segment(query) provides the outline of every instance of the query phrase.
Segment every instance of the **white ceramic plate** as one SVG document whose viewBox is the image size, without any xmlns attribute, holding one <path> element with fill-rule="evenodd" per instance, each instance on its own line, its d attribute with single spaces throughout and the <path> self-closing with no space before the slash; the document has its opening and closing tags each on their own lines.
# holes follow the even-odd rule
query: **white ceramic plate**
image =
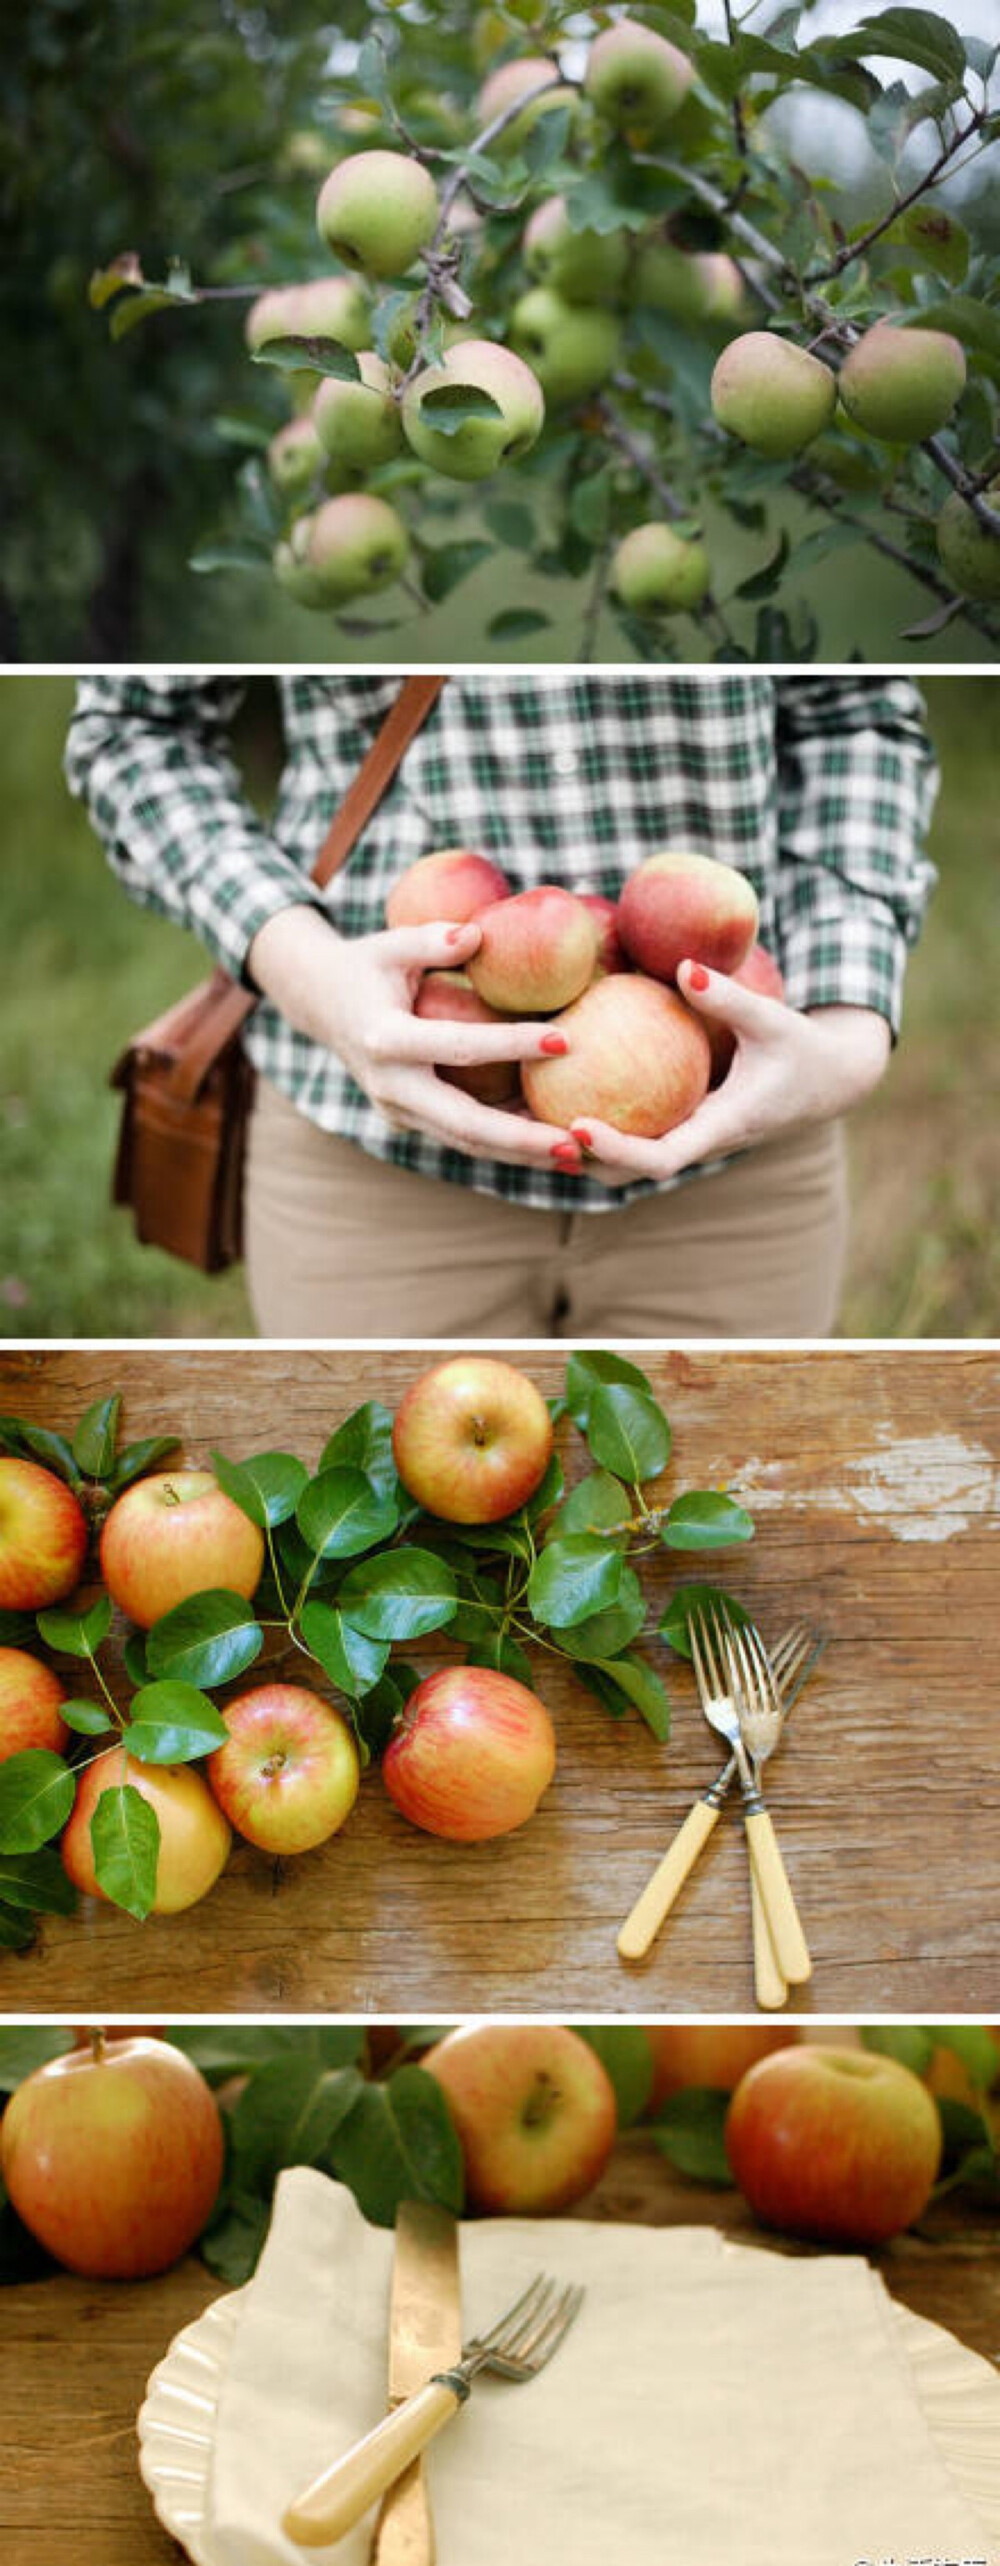
<svg viewBox="0 0 1000 2566">
<path fill-rule="evenodd" d="M 219 2298 L 176 2337 L 152 2375 L 137 2420 L 140 2470 L 161 2524 L 185 2550 L 195 2566 L 218 2566 L 205 2521 L 217 2406 L 244 2292 L 236 2290 Z M 948 2331 L 895 2304 L 893 2310 L 919 2402 L 949 2470 L 986 2530 L 1000 2540 L 1000 2377 L 987 2361 L 958 2342 Z"/>
</svg>

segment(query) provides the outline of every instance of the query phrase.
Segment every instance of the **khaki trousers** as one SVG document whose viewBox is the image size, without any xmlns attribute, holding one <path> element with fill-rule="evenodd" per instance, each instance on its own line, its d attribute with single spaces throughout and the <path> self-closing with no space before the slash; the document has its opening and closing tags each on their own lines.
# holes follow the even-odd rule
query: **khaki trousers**
<svg viewBox="0 0 1000 2566">
<path fill-rule="evenodd" d="M 601 1213 L 540 1211 L 388 1165 L 312 1124 L 275 1090 L 260 1080 L 249 1135 L 246 1206 L 247 1278 L 259 1331 L 266 1338 L 692 1338 L 825 1336 L 834 1322 L 846 1239 L 846 1193 L 840 1127 L 818 1126 L 753 1151 L 711 1177 Z"/>
</svg>

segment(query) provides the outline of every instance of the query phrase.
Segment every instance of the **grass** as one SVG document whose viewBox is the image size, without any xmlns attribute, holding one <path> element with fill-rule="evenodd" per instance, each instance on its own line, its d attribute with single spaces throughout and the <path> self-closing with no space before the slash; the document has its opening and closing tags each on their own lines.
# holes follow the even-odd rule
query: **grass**
<svg viewBox="0 0 1000 2566">
<path fill-rule="evenodd" d="M 223 1336 L 250 1331 L 250 1317 L 240 1276 L 206 1279 L 133 1242 L 127 1219 L 107 1204 L 118 1105 L 107 1089 L 108 1068 L 130 1033 L 197 978 L 203 959 L 191 939 L 134 909 L 115 885 L 80 809 L 68 800 L 61 778 L 61 753 L 73 691 L 68 680 L 9 675 L 0 686 L 0 741 L 6 822 L 0 907 L 5 954 L 15 964 L 0 1019 L 0 1336 Z M 984 1336 L 1000 1334 L 1000 1134 L 994 1105 L 1000 1086 L 1000 907 L 996 895 L 998 680 L 957 674 L 926 682 L 931 720 L 946 776 L 933 837 L 942 880 L 925 939 L 910 969 L 905 1034 L 886 1083 L 852 1124 L 855 1241 L 842 1325 L 849 1335 Z M 267 755 L 248 732 L 250 771 L 264 787 Z"/>
</svg>

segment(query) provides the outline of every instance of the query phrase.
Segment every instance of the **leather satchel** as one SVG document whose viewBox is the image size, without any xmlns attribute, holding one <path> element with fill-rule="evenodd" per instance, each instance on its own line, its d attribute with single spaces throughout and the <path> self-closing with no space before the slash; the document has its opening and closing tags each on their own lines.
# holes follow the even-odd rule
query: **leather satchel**
<svg viewBox="0 0 1000 2566">
<path fill-rule="evenodd" d="M 132 1038 L 111 1074 L 111 1085 L 124 1096 L 112 1191 L 114 1202 L 131 1207 L 139 1240 L 158 1246 L 207 1273 L 219 1272 L 242 1256 L 244 1149 L 254 1089 L 254 1070 L 242 1047 L 241 1032 L 259 999 L 217 967 L 207 979 Z M 443 674 L 407 677 L 333 820 L 310 878 L 323 889 L 346 861 L 446 682 Z"/>
</svg>

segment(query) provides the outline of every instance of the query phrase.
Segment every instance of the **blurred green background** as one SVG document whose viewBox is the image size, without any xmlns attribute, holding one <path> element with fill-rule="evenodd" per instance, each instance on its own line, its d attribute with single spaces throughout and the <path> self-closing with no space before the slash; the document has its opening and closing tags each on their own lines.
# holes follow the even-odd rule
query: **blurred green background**
<svg viewBox="0 0 1000 2566">
<path fill-rule="evenodd" d="M 108 1068 L 130 1033 L 201 975 L 204 959 L 192 940 L 133 907 L 117 886 L 83 814 L 62 785 L 61 758 L 72 698 L 71 680 L 25 675 L 0 683 L 0 754 L 4 815 L 0 918 L 7 984 L 0 1019 L 0 1334 L 8 1336 L 224 1335 L 250 1331 L 250 1317 L 239 1275 L 209 1281 L 133 1242 L 126 1216 L 107 1206 L 118 1102 L 107 1091 Z M 1000 1334 L 1000 1072 L 998 842 L 1000 681 L 957 673 L 925 682 L 930 719 L 945 775 L 932 841 L 942 880 L 909 974 L 904 1035 L 885 1084 L 852 1121 L 853 1255 L 842 1325 L 844 1334 L 983 1337 Z M 279 756 L 276 695 L 268 680 L 251 680 L 240 730 L 240 751 L 254 795 L 266 802 Z"/>
</svg>

